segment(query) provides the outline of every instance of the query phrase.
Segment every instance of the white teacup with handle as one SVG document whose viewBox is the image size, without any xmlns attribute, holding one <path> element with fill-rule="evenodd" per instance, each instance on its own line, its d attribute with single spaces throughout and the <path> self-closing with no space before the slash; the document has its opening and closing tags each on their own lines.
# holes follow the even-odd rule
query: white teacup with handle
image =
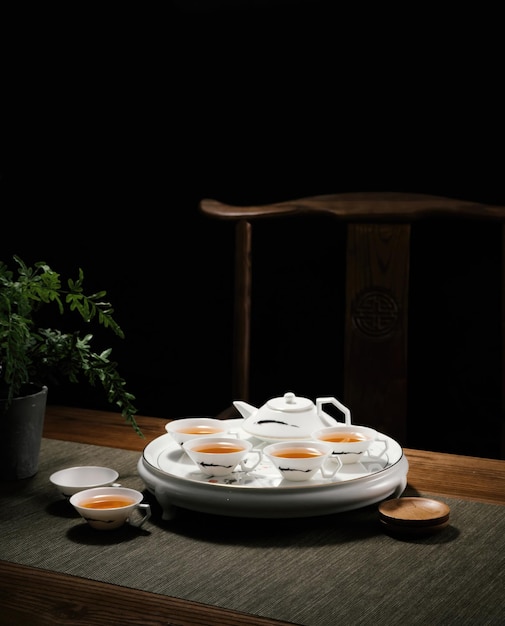
<svg viewBox="0 0 505 626">
<path fill-rule="evenodd" d="M 165 425 L 165 429 L 178 444 L 182 447 L 185 442 L 194 439 L 201 437 L 206 437 L 225 436 L 229 427 L 226 420 L 220 420 L 216 418 L 206 417 L 187 417 L 173 420 Z"/>
<path fill-rule="evenodd" d="M 316 440 L 330 444 L 332 449 L 331 458 L 343 464 L 348 464 L 360 462 L 366 457 L 372 444 L 377 441 L 378 435 L 377 431 L 369 427 L 345 424 L 319 429 L 312 433 L 312 437 Z M 384 439 L 380 442 L 385 446 L 378 456 L 384 454 L 387 448 L 387 443 Z"/>
<path fill-rule="evenodd" d="M 110 530 L 118 528 L 127 522 L 131 525 L 140 528 L 151 516 L 150 504 L 142 502 L 144 495 L 137 490 L 124 487 L 100 487 L 80 491 L 71 496 L 69 501 L 85 521 L 93 528 L 100 530 Z"/>
<path fill-rule="evenodd" d="M 332 450 L 332 446 L 326 442 L 308 440 L 304 441 L 294 440 L 273 443 L 266 446 L 263 450 L 264 455 L 269 459 L 279 472 L 283 479 L 296 482 L 306 481 L 310 479 L 319 471 L 324 478 L 332 478 L 341 465 L 329 461 Z"/>
<path fill-rule="evenodd" d="M 225 476 L 231 474 L 239 468 L 244 472 L 251 472 L 262 461 L 262 453 L 258 450 L 253 450 L 253 445 L 251 441 L 230 436 L 201 437 L 186 441 L 182 447 L 201 472 L 209 476 Z"/>
</svg>

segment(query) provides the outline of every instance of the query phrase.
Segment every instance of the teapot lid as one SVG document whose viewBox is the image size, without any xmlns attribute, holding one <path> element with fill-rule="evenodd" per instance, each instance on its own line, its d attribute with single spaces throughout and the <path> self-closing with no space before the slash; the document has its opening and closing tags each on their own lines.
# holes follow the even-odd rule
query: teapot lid
<svg viewBox="0 0 505 626">
<path fill-rule="evenodd" d="M 293 392 L 288 392 L 283 395 L 285 396 L 271 399 L 267 402 L 267 407 L 273 410 L 289 412 L 300 412 L 310 410 L 313 408 L 314 404 L 309 398 L 297 397 Z"/>
</svg>

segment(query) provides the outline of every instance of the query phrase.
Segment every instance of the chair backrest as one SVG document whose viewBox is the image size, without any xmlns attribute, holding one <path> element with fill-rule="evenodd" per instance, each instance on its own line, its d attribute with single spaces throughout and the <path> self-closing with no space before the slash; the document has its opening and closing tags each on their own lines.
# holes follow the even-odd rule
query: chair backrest
<svg viewBox="0 0 505 626">
<path fill-rule="evenodd" d="M 256 206 L 234 206 L 210 199 L 200 201 L 200 211 L 211 217 L 236 222 L 234 327 L 233 399 L 249 400 L 250 374 L 252 271 L 252 223 L 258 220 L 320 215 L 331 216 L 343 223 L 346 231 L 345 274 L 345 315 L 343 367 L 343 401 L 350 409 L 357 423 L 370 425 L 391 436 L 404 445 L 409 445 L 408 430 L 409 408 L 409 295 L 412 231 L 421 222 L 432 224 L 460 221 L 484 222 L 499 230 L 500 249 L 505 242 L 505 207 L 450 198 L 413 193 L 377 192 L 363 192 L 315 196 Z M 505 318 L 502 314 L 498 338 L 500 359 L 497 376 L 501 388 L 499 414 L 496 418 L 496 436 L 499 440 L 499 456 L 505 459 L 505 428 L 504 424 L 505 390 L 503 365 L 505 352 Z M 501 294 L 498 302 L 502 313 L 505 309 L 505 274 L 501 254 L 499 288 Z M 476 428 L 480 424 L 476 415 Z"/>
</svg>

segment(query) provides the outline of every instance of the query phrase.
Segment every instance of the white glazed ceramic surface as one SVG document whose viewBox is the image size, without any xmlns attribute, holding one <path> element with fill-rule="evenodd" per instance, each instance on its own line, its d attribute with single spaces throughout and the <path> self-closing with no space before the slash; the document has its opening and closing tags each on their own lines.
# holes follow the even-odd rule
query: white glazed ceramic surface
<svg viewBox="0 0 505 626">
<path fill-rule="evenodd" d="M 49 479 L 52 484 L 56 486 L 63 496 L 69 497 L 80 491 L 91 488 L 111 485 L 117 481 L 119 475 L 117 471 L 110 468 L 98 466 L 77 466 L 60 470 L 53 473 Z"/>
<path fill-rule="evenodd" d="M 148 490 L 155 495 L 163 510 L 163 519 L 170 519 L 178 507 L 202 512 L 242 517 L 307 517 L 349 510 L 373 504 L 393 495 L 398 496 L 405 490 L 407 480 L 408 462 L 399 443 L 379 433 L 378 438 L 371 446 L 365 462 L 343 465 L 332 478 L 323 478 L 319 472 L 310 480 L 299 483 L 283 480 L 276 468 L 265 456 L 261 462 L 251 473 L 237 471 L 226 477 L 210 477 L 201 473 L 187 455 L 168 434 L 160 436 L 146 446 L 138 462 L 137 469 Z M 235 429 L 239 438 L 250 439 L 254 446 L 261 448 L 264 442 L 248 435 L 242 428 L 243 420 L 228 420 L 229 427 Z M 382 453 L 387 440 L 387 454 Z"/>
<path fill-rule="evenodd" d="M 128 521 L 132 526 L 141 527 L 145 521 L 150 518 L 151 512 L 149 503 L 142 503 L 143 497 L 142 493 L 134 489 L 119 487 L 101 487 L 81 491 L 71 496 L 69 501 L 82 518 L 93 528 L 100 530 L 112 530 L 118 528 Z M 100 509 L 90 508 L 81 506 L 81 503 L 96 497 L 107 496 L 105 495 L 123 497 L 132 500 L 132 504 L 116 508 Z M 137 514 L 137 519 L 133 519 L 133 514 Z"/>
<path fill-rule="evenodd" d="M 251 452 L 253 445 L 249 440 L 241 440 L 237 438 L 212 436 L 214 437 L 198 437 L 185 442 L 183 447 L 187 454 L 195 464 L 198 470 L 211 477 L 221 477 L 231 475 L 235 469 L 239 469 L 243 471 L 250 471 L 258 465 L 262 457 L 261 452 Z M 230 446 L 232 451 L 214 453 L 198 450 L 203 446 L 212 444 Z"/>
<path fill-rule="evenodd" d="M 272 442 L 287 440 L 303 440 L 309 438 L 314 430 L 324 427 L 338 425 L 339 421 L 323 411 L 322 407 L 326 404 L 331 404 L 335 406 L 344 414 L 346 424 L 350 423 L 350 410 L 333 397 L 318 398 L 315 405 L 309 398 L 298 396 L 291 392 L 287 392 L 283 396 L 270 399 L 263 406 L 258 409 L 242 401 L 233 401 L 234 406 L 244 418 L 243 428 L 247 433 L 264 441 Z"/>
<path fill-rule="evenodd" d="M 345 425 L 344 424 L 331 427 L 327 427 L 313 432 L 312 437 L 317 440 L 328 442 L 332 447 L 332 457 L 344 464 L 359 462 L 366 457 L 369 449 L 378 436 L 377 431 L 369 427 L 354 425 Z M 360 441 L 350 441 L 332 442 L 324 439 L 325 436 L 334 434 L 339 435 L 353 434 L 354 433 L 361 435 L 365 438 Z M 384 452 L 386 452 L 387 446 L 387 442 L 384 441 Z"/>
<path fill-rule="evenodd" d="M 332 453 L 332 446 L 326 443 L 308 440 L 304 441 L 278 442 L 272 443 L 263 448 L 263 452 L 278 471 L 283 479 L 295 482 L 301 482 L 309 480 L 315 476 L 316 472 L 320 471 L 323 477 L 328 478 L 332 478 L 339 468 L 334 462 L 328 463 L 329 467 L 325 467 L 325 463 Z M 283 455 L 283 453 L 292 453 L 297 450 L 302 452 L 311 451 L 318 456 L 290 457 Z"/>
<path fill-rule="evenodd" d="M 225 434 L 228 428 L 225 420 L 220 420 L 208 417 L 190 417 L 172 420 L 165 425 L 165 429 L 181 447 L 187 441 L 204 436 L 215 436 L 218 434 Z M 184 429 L 193 429 L 198 430 L 200 426 L 211 431 L 207 433 L 201 432 L 192 433 L 184 432 Z"/>
</svg>

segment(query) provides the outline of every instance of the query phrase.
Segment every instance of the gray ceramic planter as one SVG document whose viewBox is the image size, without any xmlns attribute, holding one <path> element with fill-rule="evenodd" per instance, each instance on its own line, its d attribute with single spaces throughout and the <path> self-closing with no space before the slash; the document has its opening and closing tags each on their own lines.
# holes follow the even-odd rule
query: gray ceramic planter
<svg viewBox="0 0 505 626">
<path fill-rule="evenodd" d="M 28 395 L 16 397 L 9 408 L 5 413 L 5 400 L 0 399 L 0 481 L 17 480 L 31 477 L 37 473 L 46 406 L 47 394 L 47 386 L 39 387 L 31 384 Z"/>
</svg>

